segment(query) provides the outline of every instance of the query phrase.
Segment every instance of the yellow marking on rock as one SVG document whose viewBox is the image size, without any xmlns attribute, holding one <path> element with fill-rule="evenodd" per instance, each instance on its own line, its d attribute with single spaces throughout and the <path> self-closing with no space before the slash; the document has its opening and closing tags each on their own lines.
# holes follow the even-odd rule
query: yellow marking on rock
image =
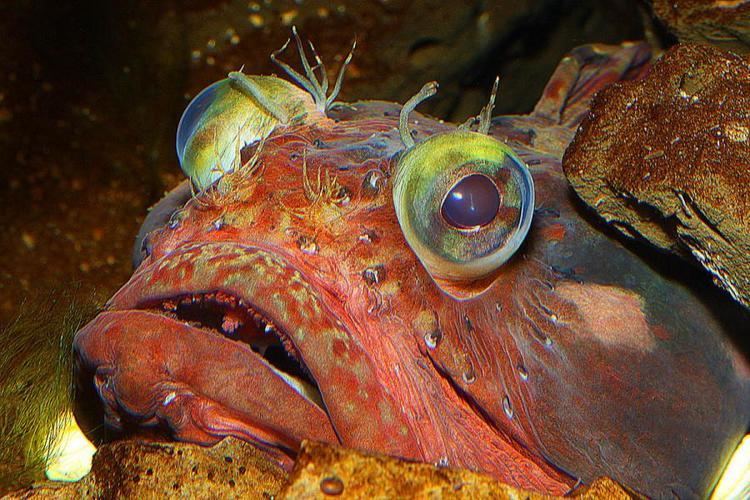
<svg viewBox="0 0 750 500">
<path fill-rule="evenodd" d="M 736 142 L 747 142 L 750 135 L 750 130 L 748 127 L 736 122 L 732 122 L 726 124 L 724 128 L 725 134 L 731 141 Z"/>
</svg>

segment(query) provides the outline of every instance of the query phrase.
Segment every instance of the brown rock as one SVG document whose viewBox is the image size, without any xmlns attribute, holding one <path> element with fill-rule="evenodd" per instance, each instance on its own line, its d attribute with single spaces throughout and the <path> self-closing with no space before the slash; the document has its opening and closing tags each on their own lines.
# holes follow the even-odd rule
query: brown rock
<svg viewBox="0 0 750 500">
<path fill-rule="evenodd" d="M 132 441 L 122 441 L 102 446 L 95 455 L 91 473 L 78 483 L 48 483 L 10 495 L 6 498 L 163 498 L 171 497 L 194 498 L 223 498 L 264 499 L 277 495 L 286 480 L 286 473 L 267 459 L 263 454 L 250 444 L 236 439 L 228 438 L 211 448 L 185 443 L 148 443 Z"/>
<path fill-rule="evenodd" d="M 726 49 L 744 53 L 750 52 L 750 3 L 742 0 L 653 0 L 653 10 L 657 17 L 678 37 L 681 42 L 710 43 Z"/>
<path fill-rule="evenodd" d="M 409 462 L 381 455 L 368 454 L 320 443 L 304 442 L 287 487 L 283 491 L 280 497 L 291 499 L 322 498 L 341 496 L 347 498 L 465 498 L 526 499 L 531 500 L 556 498 L 520 490 L 498 482 L 489 476 L 465 470 L 452 469 L 428 464 Z M 611 480 L 606 478 L 595 481 L 590 487 L 577 490 L 573 496 L 584 499 L 606 498 L 614 500 L 640 498 L 624 489 Z"/>
<path fill-rule="evenodd" d="M 564 171 L 578 195 L 604 218 L 627 235 L 644 237 L 658 247 L 693 257 L 714 276 L 716 281 L 742 303 L 750 307 L 750 113 L 750 64 L 742 57 L 710 46 L 678 45 L 668 51 L 643 80 L 616 84 L 602 91 L 593 101 L 591 110 L 564 156 Z"/>
<path fill-rule="evenodd" d="M 7 495 L 6 499 L 48 498 L 63 499 L 94 498 L 237 498 L 249 499 L 288 498 L 320 498 L 341 496 L 345 498 L 483 498 L 539 500 L 557 498 L 528 492 L 505 485 L 484 474 L 420 463 L 409 462 L 381 455 L 373 455 L 320 443 L 304 442 L 291 477 L 269 461 L 253 446 L 237 439 L 227 438 L 212 448 L 182 443 L 154 443 L 123 441 L 102 446 L 95 456 L 91 473 L 78 483 L 46 483 Z M 580 487 L 570 495 L 575 498 L 625 500 L 642 498 L 607 478 L 601 478 L 588 487 Z"/>
</svg>

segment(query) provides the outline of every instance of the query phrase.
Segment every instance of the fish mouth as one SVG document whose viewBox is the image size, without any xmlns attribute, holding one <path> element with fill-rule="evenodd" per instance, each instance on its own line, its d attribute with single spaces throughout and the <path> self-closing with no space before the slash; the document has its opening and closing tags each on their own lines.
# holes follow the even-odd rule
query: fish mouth
<svg viewBox="0 0 750 500">
<path fill-rule="evenodd" d="M 146 426 L 165 426 L 175 439 L 211 445 L 229 435 L 252 442 L 285 467 L 290 467 L 303 439 L 342 444 L 416 459 L 421 455 L 410 429 L 378 377 L 372 360 L 349 330 L 344 304 L 326 295 L 325 287 L 306 277 L 280 251 L 232 242 L 206 242 L 180 246 L 159 258 L 146 261 L 105 306 L 105 310 L 75 335 L 74 344 L 79 383 L 93 385 L 103 405 L 105 422 L 118 429 Z"/>
<path fill-rule="evenodd" d="M 274 372 L 299 394 L 325 411 L 325 405 L 318 386 L 289 335 L 284 331 L 270 318 L 242 298 L 220 291 L 206 293 L 196 293 L 148 302 L 139 305 L 138 309 L 151 311 L 174 319 L 210 334 L 219 334 L 224 337 L 249 346 L 253 352 L 262 357 Z"/>
<path fill-rule="evenodd" d="M 165 426 L 176 439 L 210 445 L 229 435 L 253 442 L 284 466 L 289 466 L 303 438 L 335 443 L 339 441 L 318 384 L 293 337 L 301 340 L 317 326 L 330 328 L 335 320 L 297 270 L 265 249 L 237 245 L 209 243 L 181 247 L 155 262 L 143 265 L 106 305 L 106 310 L 77 333 L 73 343 L 80 374 L 92 381 L 104 406 L 105 421 L 115 430 L 150 426 Z"/>
</svg>

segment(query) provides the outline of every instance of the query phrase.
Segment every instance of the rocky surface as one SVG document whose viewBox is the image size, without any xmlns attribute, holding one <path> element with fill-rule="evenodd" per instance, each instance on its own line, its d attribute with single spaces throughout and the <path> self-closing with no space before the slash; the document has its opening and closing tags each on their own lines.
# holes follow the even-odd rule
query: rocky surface
<svg viewBox="0 0 750 500">
<path fill-rule="evenodd" d="M 304 442 L 291 476 L 266 460 L 252 445 L 228 437 L 212 448 L 180 443 L 165 444 L 161 443 L 119 442 L 102 446 L 95 457 L 91 474 L 76 484 L 47 483 L 8 495 L 7 499 L 48 498 L 258 498 L 302 499 L 335 497 L 352 498 L 482 498 L 541 500 L 555 498 L 527 492 L 504 485 L 483 474 L 426 464 L 408 462 L 384 456 L 366 454 L 320 443 Z M 585 499 L 627 500 L 641 498 L 604 477 L 590 486 L 577 488 L 570 496 Z"/>
<path fill-rule="evenodd" d="M 253 446 L 243 441 L 232 439 L 226 439 L 210 448 L 184 443 L 148 443 L 133 441 L 123 441 L 102 446 L 94 457 L 91 473 L 78 483 L 46 483 L 8 495 L 6 498 L 169 498 L 232 498 L 265 499 L 275 497 L 286 482 L 287 476 L 285 472 L 267 460 L 264 455 Z"/>
<path fill-rule="evenodd" d="M 498 114 L 520 105 L 529 108 L 534 104 L 559 59 L 573 47 L 591 41 L 605 43 L 640 38 L 642 34 L 637 4 L 629 0 L 611 0 L 605 4 L 596 0 L 504 0 L 498 1 L 466 0 L 455 2 L 436 0 L 342 0 L 335 2 L 320 0 L 268 0 L 264 1 L 224 0 L 204 0 L 163 15 L 159 28 L 164 33 L 179 32 L 183 38 L 182 54 L 190 56 L 185 91 L 193 95 L 208 83 L 243 65 L 251 73 L 280 72 L 267 56 L 282 45 L 292 24 L 313 41 L 331 72 L 346 54 L 353 38 L 357 38 L 357 50 L 342 95 L 343 99 L 382 99 L 403 102 L 413 95 L 425 81 L 436 80 L 442 85 L 439 95 L 420 109 L 461 122 L 484 104 L 496 74 L 503 75 L 503 92 L 497 108 Z M 168 54 L 155 53 L 152 58 L 168 60 Z M 296 63 L 296 55 L 290 51 L 285 58 Z"/>
<path fill-rule="evenodd" d="M 745 58 L 711 46 L 678 45 L 668 51 L 643 80 L 616 84 L 602 91 L 593 102 L 591 110 L 564 156 L 564 170 L 576 193 L 605 219 L 627 235 L 644 238 L 660 248 L 691 256 L 714 276 L 716 282 L 743 304 L 750 307 L 750 114 L 750 63 Z"/>
<path fill-rule="evenodd" d="M 653 7 L 654 13 L 681 42 L 708 43 L 716 45 L 725 49 L 743 53 L 750 52 L 750 2 L 742 0 L 653 0 Z"/>
<path fill-rule="evenodd" d="M 283 489 L 281 498 L 302 499 L 344 495 L 349 498 L 481 498 L 538 500 L 554 498 L 517 489 L 498 482 L 486 475 L 464 470 L 452 469 L 435 465 L 407 462 L 381 455 L 368 455 L 355 451 L 318 443 L 306 442 L 298 457 L 288 485 Z M 609 479 L 605 478 L 596 481 L 589 487 L 581 487 L 570 495 L 578 498 L 622 500 L 640 498 Z"/>
</svg>

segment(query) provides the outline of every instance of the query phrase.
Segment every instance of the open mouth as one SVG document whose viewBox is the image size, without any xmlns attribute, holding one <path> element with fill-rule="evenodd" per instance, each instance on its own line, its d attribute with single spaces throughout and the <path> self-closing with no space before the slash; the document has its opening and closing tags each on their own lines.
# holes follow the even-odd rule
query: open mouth
<svg viewBox="0 0 750 500">
<path fill-rule="evenodd" d="M 393 400 L 378 377 L 374 363 L 338 317 L 343 309 L 300 272 L 292 259 L 259 247 L 225 242 L 205 242 L 181 246 L 139 270 L 109 301 L 105 310 L 76 334 L 74 346 L 81 374 L 92 374 L 94 387 L 104 405 L 107 422 L 116 427 L 124 420 L 142 425 L 166 425 L 176 439 L 210 445 L 229 435 L 252 442 L 288 466 L 302 439 L 351 445 L 407 457 L 420 457 L 417 444 Z"/>
<path fill-rule="evenodd" d="M 213 335 L 217 334 L 248 346 L 257 354 L 263 358 L 276 374 L 297 392 L 325 411 L 322 395 L 314 379 L 289 335 L 268 316 L 244 300 L 221 290 L 216 292 L 184 294 L 169 299 L 154 301 L 141 305 L 138 309 L 149 310 L 167 316 Z"/>
</svg>

